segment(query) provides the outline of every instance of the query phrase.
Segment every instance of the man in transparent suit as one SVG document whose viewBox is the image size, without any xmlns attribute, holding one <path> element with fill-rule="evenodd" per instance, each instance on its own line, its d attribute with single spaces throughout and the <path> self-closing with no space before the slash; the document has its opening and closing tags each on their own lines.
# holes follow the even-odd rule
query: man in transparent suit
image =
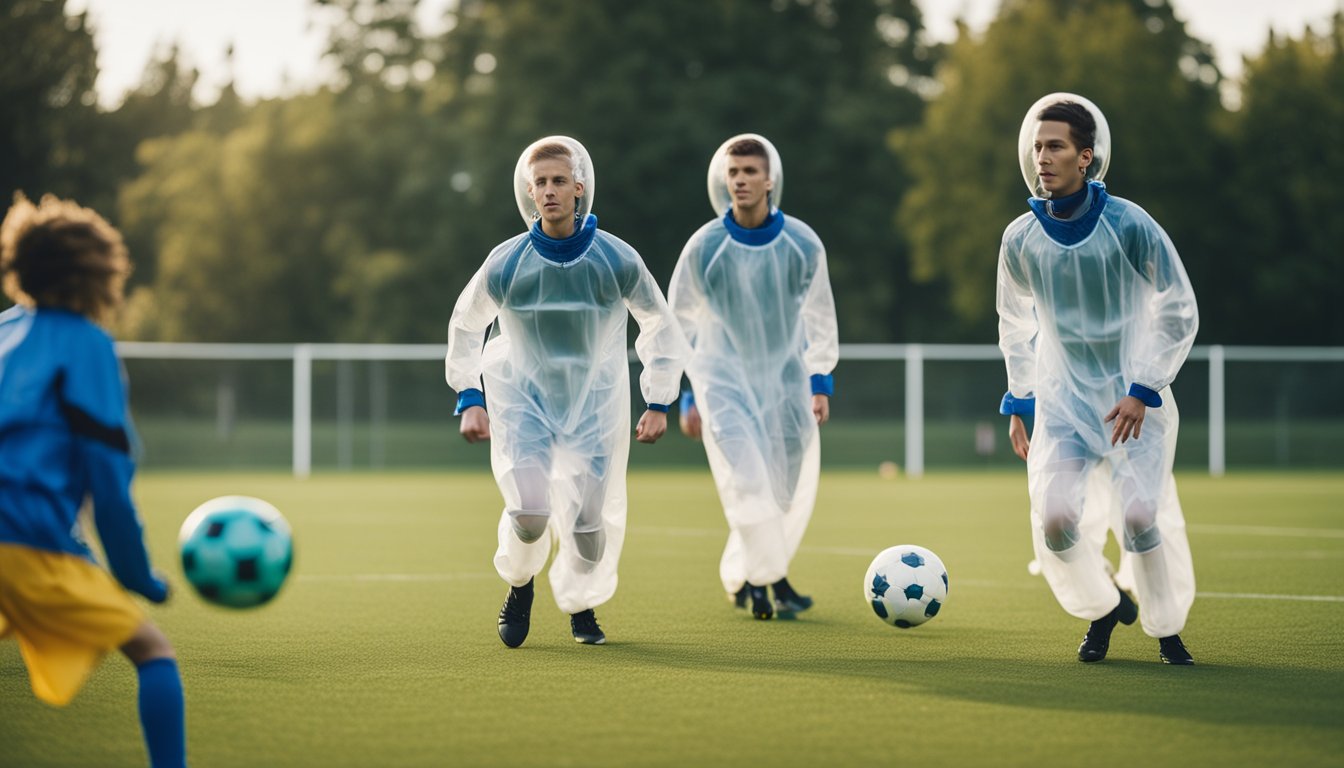
<svg viewBox="0 0 1344 768">
<path fill-rule="evenodd" d="M 711 159 L 708 181 L 711 202 L 719 216 L 701 227 L 685 245 L 669 287 L 669 301 L 693 349 L 686 371 L 692 387 L 682 400 L 681 427 L 688 436 L 702 438 L 730 531 L 719 569 L 723 586 L 739 608 L 749 608 L 756 619 L 790 618 L 812 606 L 812 598 L 799 594 L 786 578 L 811 516 L 818 488 L 820 460 L 819 426 L 829 419 L 833 369 L 838 360 L 838 332 L 824 246 L 812 228 L 777 209 L 784 179 L 779 155 L 768 139 L 746 133 L 726 141 Z"/>
<path fill-rule="evenodd" d="M 1194 663 L 1180 636 L 1195 595 L 1193 567 L 1172 469 L 1179 419 L 1170 387 L 1191 349 L 1199 323 L 1195 296 L 1174 245 L 1153 218 L 1132 202 L 1110 195 L 1101 182 L 1110 160 L 1110 132 L 1103 113 L 1087 99 L 1070 94 L 1051 94 L 1032 105 L 1020 131 L 1019 150 L 1023 174 L 1032 195 L 1028 211 L 1008 225 L 1001 242 L 997 283 L 1000 346 L 1006 361 L 1009 387 L 999 410 L 1010 417 L 1009 436 L 1014 452 L 1027 463 L 1034 545 L 1040 567 L 1058 601 L 1068 613 L 1091 622 L 1077 655 L 1083 663 L 1103 660 L 1116 623 L 1132 624 L 1138 617 L 1145 632 L 1158 640 L 1161 661 L 1182 666 Z M 1121 567 L 1114 580 L 1102 552 L 1108 527 L 1121 545 Z M 1023 416 L 1035 417 L 1030 436 Z M 1137 593 L 1138 605 L 1117 583 Z"/>
<path fill-rule="evenodd" d="M 647 407 L 634 431 L 638 441 L 652 444 L 665 433 L 668 406 L 677 396 L 686 352 L 685 341 L 659 287 L 634 248 L 598 227 L 591 209 L 595 182 L 589 153 L 574 139 L 557 136 L 540 140 L 524 150 L 515 170 L 515 193 L 528 230 L 496 247 L 459 297 L 450 322 L 446 372 L 448 384 L 457 392 L 462 435 L 470 442 L 490 439 L 492 468 L 505 503 L 498 527 L 497 571 L 510 587 L 497 624 L 502 642 L 514 649 L 528 637 L 535 575 L 543 569 L 555 541 L 559 548 L 548 574 L 557 607 L 570 615 L 573 638 L 583 644 L 603 644 L 606 639 L 593 610 L 614 595 L 626 517 L 625 473 L 629 449 L 631 411 L 627 348 L 627 317 L 632 315 L 641 329 L 635 347 L 644 368 L 639 381 Z"/>
</svg>

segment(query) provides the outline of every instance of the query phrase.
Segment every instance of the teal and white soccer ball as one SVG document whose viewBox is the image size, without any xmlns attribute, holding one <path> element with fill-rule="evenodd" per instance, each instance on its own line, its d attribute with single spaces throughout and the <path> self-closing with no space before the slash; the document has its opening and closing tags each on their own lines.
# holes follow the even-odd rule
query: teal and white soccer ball
<svg viewBox="0 0 1344 768">
<path fill-rule="evenodd" d="M 900 628 L 909 628 L 925 623 L 936 616 L 946 603 L 949 584 L 946 568 L 938 556 L 928 549 L 914 545 L 900 545 L 884 550 L 878 554 L 869 567 L 864 580 L 864 596 L 874 613 L 887 624 Z"/>
<path fill-rule="evenodd" d="M 263 500 L 246 496 L 224 496 L 207 501 L 195 509 L 183 523 L 179 536 L 179 546 L 184 574 L 202 598 L 218 605 L 235 608 L 253 607 L 267 602 L 279 592 L 291 568 L 294 553 L 290 525 L 276 508 Z"/>
</svg>

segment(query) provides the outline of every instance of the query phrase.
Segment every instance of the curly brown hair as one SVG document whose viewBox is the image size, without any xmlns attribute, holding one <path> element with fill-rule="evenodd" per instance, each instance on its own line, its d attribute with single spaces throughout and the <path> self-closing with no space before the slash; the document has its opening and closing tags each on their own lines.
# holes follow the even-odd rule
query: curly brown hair
<svg viewBox="0 0 1344 768">
<path fill-rule="evenodd" d="M 29 306 L 63 308 L 105 323 L 122 302 L 124 285 L 132 270 L 132 265 L 121 234 L 94 210 L 46 194 L 36 206 L 21 193 L 16 193 L 13 203 L 0 226 L 0 276 L 5 294 L 14 302 Z"/>
</svg>

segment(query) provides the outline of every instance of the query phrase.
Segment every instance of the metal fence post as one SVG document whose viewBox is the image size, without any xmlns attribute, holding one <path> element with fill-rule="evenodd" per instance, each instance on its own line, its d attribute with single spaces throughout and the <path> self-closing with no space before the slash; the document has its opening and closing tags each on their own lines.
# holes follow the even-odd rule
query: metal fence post
<svg viewBox="0 0 1344 768">
<path fill-rule="evenodd" d="M 1211 476 L 1220 477 L 1225 474 L 1225 354 L 1223 345 L 1210 345 L 1209 350 L 1209 415 L 1208 436 L 1209 472 Z"/>
<path fill-rule="evenodd" d="M 905 437 L 905 452 L 906 474 L 910 477 L 921 477 L 924 470 L 924 402 L 923 390 L 924 378 L 923 372 L 924 350 L 922 344 L 909 344 L 906 348 L 907 352 L 906 366 Z"/>
<path fill-rule="evenodd" d="M 313 351 L 311 344 L 298 344 L 293 347 L 293 473 L 296 478 L 307 478 L 311 472 L 312 399 L 311 380 Z"/>
</svg>

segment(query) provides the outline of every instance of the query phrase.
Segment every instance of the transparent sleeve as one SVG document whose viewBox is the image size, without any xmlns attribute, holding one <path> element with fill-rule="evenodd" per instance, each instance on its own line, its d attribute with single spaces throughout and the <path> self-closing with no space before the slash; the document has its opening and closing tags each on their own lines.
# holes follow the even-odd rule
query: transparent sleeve
<svg viewBox="0 0 1344 768">
<path fill-rule="evenodd" d="M 1001 247 L 999 256 L 996 291 L 996 306 L 999 317 L 999 346 L 1004 356 L 1007 372 L 1009 393 L 1015 398 L 1029 398 L 1035 395 L 1036 375 L 1035 343 L 1039 328 L 1031 291 L 1017 265 L 1013 263 L 1013 253 L 1006 240 Z"/>
<path fill-rule="evenodd" d="M 829 279 L 826 254 L 823 248 L 817 252 L 817 267 L 802 306 L 802 317 L 805 342 L 804 359 L 809 375 L 829 375 L 839 361 L 839 348 L 838 329 L 834 299 Z"/>
<path fill-rule="evenodd" d="M 489 289 L 488 269 L 491 262 L 487 261 L 473 277 L 458 298 L 449 324 L 448 337 L 448 348 L 445 362 L 447 384 L 458 393 L 468 389 L 481 389 L 482 355 L 486 332 L 498 314 L 499 306 Z"/>
<path fill-rule="evenodd" d="M 1156 392 L 1165 388 L 1174 380 L 1192 348 L 1198 328 L 1198 311 L 1194 292 L 1182 263 L 1171 241 L 1156 223 L 1150 220 L 1139 222 L 1135 232 L 1133 262 L 1149 291 L 1136 304 L 1136 311 L 1144 313 L 1135 323 L 1140 329 L 1126 357 L 1124 374 L 1127 382 L 1139 384 Z"/>
<path fill-rule="evenodd" d="M 625 298 L 625 304 L 640 328 L 635 344 L 636 353 L 642 364 L 640 379 L 641 391 L 647 404 L 670 405 L 678 400 L 682 374 L 689 352 L 689 348 L 677 319 L 656 282 L 641 259 L 636 257 L 633 263 L 636 277 Z"/>
<path fill-rule="evenodd" d="M 694 348 L 698 333 L 698 325 L 702 317 L 705 296 L 694 267 L 698 250 L 698 237 L 693 237 L 685 246 L 673 273 L 669 286 L 668 301 L 688 345 Z"/>
</svg>

